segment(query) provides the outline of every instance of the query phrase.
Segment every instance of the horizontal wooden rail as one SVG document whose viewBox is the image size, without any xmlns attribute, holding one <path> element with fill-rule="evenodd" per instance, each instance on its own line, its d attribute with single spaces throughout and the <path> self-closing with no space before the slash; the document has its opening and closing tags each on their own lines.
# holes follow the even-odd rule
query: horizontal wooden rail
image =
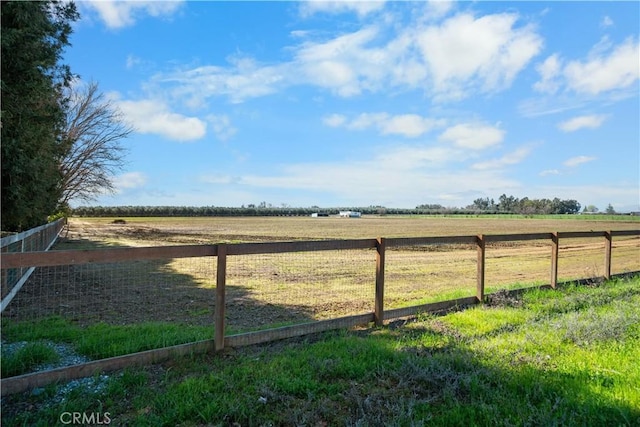
<svg viewBox="0 0 640 427">
<path fill-rule="evenodd" d="M 613 230 L 611 231 L 610 232 L 611 236 L 615 237 L 628 236 L 640 236 L 640 230 Z"/>
<path fill-rule="evenodd" d="M 527 234 L 513 234 L 491 235 L 484 235 L 484 239 L 486 243 L 503 242 L 525 241 L 536 240 L 551 240 L 553 233 L 529 233 Z"/>
<path fill-rule="evenodd" d="M 56 382 L 88 377 L 103 372 L 108 372 L 132 366 L 142 366 L 161 362 L 173 358 L 194 354 L 200 354 L 212 351 L 214 346 L 214 340 L 212 339 L 167 347 L 87 362 L 82 364 L 65 367 L 1 379 L 1 396 L 18 393 L 37 387 L 41 387 Z"/>
<path fill-rule="evenodd" d="M 567 238 L 582 238 L 605 237 L 605 231 L 571 231 L 569 232 L 558 232 L 558 236 L 560 239 Z"/>
<path fill-rule="evenodd" d="M 227 244 L 227 255 L 271 254 L 276 253 L 302 252 L 315 251 L 343 250 L 364 249 L 372 249 L 376 247 L 376 239 L 353 239 L 349 240 L 328 240 L 306 241 L 274 242 L 248 243 Z"/>
<path fill-rule="evenodd" d="M 305 323 L 258 331 L 226 336 L 224 340 L 225 347 L 234 347 L 252 345 L 282 339 L 290 338 L 332 330 L 364 325 L 374 322 L 374 313 L 363 314 Z"/>
<path fill-rule="evenodd" d="M 446 301 L 430 303 L 414 306 L 385 310 L 385 320 L 391 320 L 406 317 L 414 316 L 420 313 L 428 312 L 429 313 L 436 313 L 445 312 L 453 309 L 471 306 L 480 302 L 475 296 L 471 297 L 465 297 Z"/>
<path fill-rule="evenodd" d="M 65 223 L 65 220 L 61 218 L 53 222 L 36 227 L 23 232 L 8 236 L 0 238 L 0 247 L 3 248 L 14 243 L 24 240 L 34 235 L 47 232 L 53 229 L 54 230 L 53 234 L 57 235 L 63 227 Z"/>
<path fill-rule="evenodd" d="M 450 236 L 405 238 L 386 238 L 386 248 L 395 247 L 429 245 L 452 244 L 475 244 L 476 242 L 477 236 Z"/>
<path fill-rule="evenodd" d="M 114 248 L 90 250 L 66 250 L 43 252 L 9 253 L 2 254 L 0 261 L 0 268 L 15 268 L 31 266 L 36 267 L 119 262 L 138 260 L 165 259 L 194 257 L 217 256 L 217 245 L 185 245 L 179 246 L 124 248 Z"/>
<path fill-rule="evenodd" d="M 218 244 L 203 244 L 199 245 L 184 245 L 153 247 L 123 248 L 111 248 L 87 250 L 67 250 L 43 252 L 11 253 L 2 253 L 0 260 L 0 268 L 5 269 L 12 268 L 35 267 L 120 262 L 126 261 L 196 257 L 217 256 Z M 227 255 L 246 255 L 341 250 L 376 249 L 377 239 L 352 239 L 350 240 L 329 240 L 245 243 L 227 244 Z M 453 244 L 477 244 L 477 236 L 441 236 L 435 237 L 401 238 L 385 238 L 387 248 L 407 246 Z M 530 233 L 523 234 L 482 235 L 485 243 L 553 239 L 553 233 Z M 582 238 L 605 237 L 607 232 L 603 231 L 574 231 L 557 233 L 557 238 Z M 640 236 L 640 230 L 618 230 L 609 232 L 612 237 L 625 236 Z"/>
</svg>

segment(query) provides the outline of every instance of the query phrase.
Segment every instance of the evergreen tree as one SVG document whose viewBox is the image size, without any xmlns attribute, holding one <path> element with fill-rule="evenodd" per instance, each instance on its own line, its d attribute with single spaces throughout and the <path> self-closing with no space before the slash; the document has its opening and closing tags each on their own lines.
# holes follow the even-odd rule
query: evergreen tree
<svg viewBox="0 0 640 427">
<path fill-rule="evenodd" d="M 65 154 L 65 146 L 60 137 L 64 119 L 64 102 L 61 89 L 68 86 L 72 78 L 69 67 L 60 63 L 64 47 L 69 46 L 69 37 L 72 31 L 71 23 L 79 17 L 74 3 L 53 1 L 24 2 L 20 1 L 1 1 L 1 89 L 2 109 L 1 113 L 2 163 L 1 229 L 7 231 L 18 231 L 45 223 L 47 216 L 55 212 L 61 193 L 61 176 L 59 165 Z"/>
</svg>

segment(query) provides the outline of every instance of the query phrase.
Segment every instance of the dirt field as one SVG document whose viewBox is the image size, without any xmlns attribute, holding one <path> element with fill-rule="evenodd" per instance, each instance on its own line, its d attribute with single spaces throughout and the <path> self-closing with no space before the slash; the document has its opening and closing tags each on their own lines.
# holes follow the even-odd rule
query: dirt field
<svg viewBox="0 0 640 427">
<path fill-rule="evenodd" d="M 572 231 L 639 229 L 640 220 L 602 221 L 586 219 L 555 219 L 365 217 L 360 219 L 279 217 L 275 218 L 125 218 L 125 223 L 114 223 L 114 218 L 102 219 L 70 218 L 68 230 L 53 250 L 211 243 L 390 237 L 408 237 Z M 211 258 L 183 258 L 179 259 L 40 268 L 3 315 L 15 319 L 33 319 L 57 314 L 81 324 L 97 323 L 126 324 L 154 321 L 178 322 L 187 325 L 211 325 L 215 303 L 215 261 Z M 362 313 L 374 310 L 375 250 L 348 250 L 341 251 L 235 256 L 228 259 L 227 286 L 228 327 L 233 331 L 242 331 L 274 325 Z M 435 300 L 475 294 L 476 266 L 476 246 L 428 246 L 390 249 L 387 253 L 385 291 L 385 308 L 395 308 Z M 486 282 L 489 291 L 511 286 L 549 283 L 551 244 L 545 241 L 487 245 Z M 559 277 L 565 280 L 603 275 L 604 243 L 601 239 L 569 239 L 560 242 Z M 614 240 L 613 273 L 640 270 L 640 238 Z"/>
<path fill-rule="evenodd" d="M 122 218 L 127 224 L 114 224 L 115 218 L 70 218 L 69 223 L 70 237 L 103 240 L 129 243 L 133 245 L 151 244 L 206 243 L 231 242 L 273 241 L 393 237 L 413 237 L 549 232 L 558 231 L 621 230 L 640 228 L 640 217 L 621 217 L 617 220 L 597 220 L 592 217 L 572 216 L 560 219 L 551 219 L 495 217 L 440 217 L 366 216 L 361 218 L 259 217 L 231 218 L 223 217 L 173 218 Z"/>
</svg>

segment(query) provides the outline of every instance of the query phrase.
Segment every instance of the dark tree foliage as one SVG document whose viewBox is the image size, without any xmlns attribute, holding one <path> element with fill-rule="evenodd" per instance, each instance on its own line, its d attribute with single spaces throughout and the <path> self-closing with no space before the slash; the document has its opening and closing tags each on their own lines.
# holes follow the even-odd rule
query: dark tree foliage
<svg viewBox="0 0 640 427">
<path fill-rule="evenodd" d="M 527 197 L 520 199 L 504 194 L 500 196 L 498 203 L 495 203 L 493 199 L 485 198 L 481 198 L 474 200 L 473 204 L 467 207 L 467 210 L 485 213 L 508 213 L 529 215 L 538 214 L 575 214 L 579 212 L 580 208 L 580 204 L 575 200 L 562 200 L 558 198 L 550 199 L 530 199 Z"/>
<path fill-rule="evenodd" d="M 79 17 L 74 3 L 51 1 L 1 1 L 1 97 L 2 101 L 1 122 L 2 187 L 1 206 L 1 228 L 5 231 L 19 231 L 45 223 L 47 216 L 55 212 L 61 193 L 61 175 L 59 167 L 66 148 L 60 137 L 60 131 L 64 123 L 64 101 L 61 90 L 69 85 L 72 75 L 68 66 L 60 63 L 64 48 L 69 45 L 69 37 L 72 31 L 71 23 Z"/>
</svg>

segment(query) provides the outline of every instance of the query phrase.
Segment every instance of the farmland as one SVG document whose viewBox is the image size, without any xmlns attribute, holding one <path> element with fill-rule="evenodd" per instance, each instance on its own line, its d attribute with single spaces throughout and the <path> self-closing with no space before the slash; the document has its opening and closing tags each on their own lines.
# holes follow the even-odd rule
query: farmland
<svg viewBox="0 0 640 427">
<path fill-rule="evenodd" d="M 602 220 L 576 216 L 553 218 L 493 217 L 392 217 L 365 216 L 359 219 L 295 217 L 241 218 L 127 218 L 124 224 L 114 218 L 70 218 L 68 232 L 55 249 L 90 249 L 120 246 L 130 247 L 193 244 L 388 237 L 442 236 L 534 232 L 637 229 L 640 221 L 627 217 Z M 166 261 L 132 261 L 128 263 L 102 264 L 55 271 L 28 286 L 9 308 L 7 316 L 19 320 L 61 315 L 82 323 L 136 324 L 142 322 L 169 322 L 195 326 L 210 325 L 213 318 L 213 294 L 215 290 L 215 262 L 206 258 L 180 258 Z M 228 327 L 232 333 L 253 330 L 274 325 L 324 319 L 372 311 L 375 276 L 375 251 L 367 250 L 332 251 L 235 256 L 229 259 L 227 270 Z M 476 250 L 474 245 L 437 245 L 395 248 L 387 250 L 385 304 L 388 309 L 475 295 Z M 490 244 L 487 249 L 486 273 L 487 291 L 549 283 L 550 245 L 547 240 Z M 601 276 L 603 272 L 603 241 L 599 239 L 568 239 L 560 242 L 559 277 L 563 280 Z M 613 240 L 613 274 L 639 270 L 640 238 L 625 237 Z"/>
<path fill-rule="evenodd" d="M 359 219 L 294 217 L 162 217 L 150 218 L 144 217 L 124 218 L 125 224 L 114 224 L 115 218 L 69 218 L 70 231 L 73 235 L 85 238 L 125 242 L 130 245 L 180 243 L 202 243 L 299 240 L 372 238 L 379 237 L 415 237 L 523 233 L 563 231 L 615 230 L 635 229 L 640 227 L 640 217 L 620 216 L 605 216 L 601 217 L 572 215 L 529 217 L 513 215 L 467 216 L 365 216 Z"/>
</svg>

